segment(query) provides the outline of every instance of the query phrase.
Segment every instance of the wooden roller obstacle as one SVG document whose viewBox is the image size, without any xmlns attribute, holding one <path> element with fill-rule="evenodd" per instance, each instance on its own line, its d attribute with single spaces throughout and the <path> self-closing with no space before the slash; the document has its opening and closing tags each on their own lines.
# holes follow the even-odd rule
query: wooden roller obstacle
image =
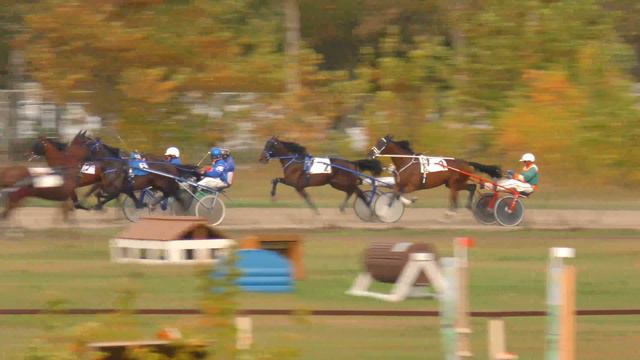
<svg viewBox="0 0 640 360">
<path fill-rule="evenodd" d="M 438 265 L 434 247 L 428 244 L 403 241 L 383 241 L 372 243 L 364 252 L 364 266 L 366 271 L 358 275 L 351 288 L 347 291 L 348 295 L 371 297 L 382 300 L 395 302 L 404 300 L 408 297 L 431 297 L 435 294 L 427 289 L 428 285 L 435 288 L 438 293 L 443 291 L 445 285 Z M 391 293 L 385 294 L 369 291 L 369 287 L 375 281 L 394 284 Z"/>
</svg>

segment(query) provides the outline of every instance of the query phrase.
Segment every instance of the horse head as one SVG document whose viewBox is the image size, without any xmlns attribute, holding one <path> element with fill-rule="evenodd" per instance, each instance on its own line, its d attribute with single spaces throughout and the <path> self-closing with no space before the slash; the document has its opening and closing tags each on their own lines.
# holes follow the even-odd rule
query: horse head
<svg viewBox="0 0 640 360">
<path fill-rule="evenodd" d="M 379 155 L 382 155 L 387 154 L 387 148 L 389 144 L 393 143 L 392 136 L 388 134 L 383 137 L 380 138 L 376 143 L 369 151 L 367 154 L 368 158 L 372 159 Z"/>
<path fill-rule="evenodd" d="M 87 147 L 88 143 L 93 140 L 93 139 L 86 135 L 87 130 L 83 130 L 78 132 L 72 140 L 67 148 L 66 153 L 68 155 L 73 159 L 77 161 L 91 161 L 91 153 Z"/>
<path fill-rule="evenodd" d="M 279 150 L 282 146 L 281 142 L 276 136 L 272 136 L 271 138 L 267 140 L 264 147 L 260 157 L 259 157 L 258 161 L 262 163 L 267 163 L 270 159 L 274 157 L 278 157 L 280 154 Z"/>
<path fill-rule="evenodd" d="M 32 146 L 31 151 L 26 154 L 28 156 L 28 160 L 31 161 L 36 158 L 44 156 L 48 158 L 57 156 L 61 156 L 66 149 L 67 145 L 63 143 L 47 137 L 43 136 L 39 136 Z"/>
</svg>

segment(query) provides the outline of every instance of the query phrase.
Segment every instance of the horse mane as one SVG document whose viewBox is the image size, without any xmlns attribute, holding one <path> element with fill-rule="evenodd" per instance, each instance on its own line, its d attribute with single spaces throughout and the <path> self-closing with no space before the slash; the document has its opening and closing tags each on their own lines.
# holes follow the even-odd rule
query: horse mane
<svg viewBox="0 0 640 360">
<path fill-rule="evenodd" d="M 393 142 L 399 146 L 399 147 L 412 153 L 415 153 L 415 151 L 411 148 L 410 143 L 408 140 L 401 140 L 399 141 L 395 141 Z"/>
<path fill-rule="evenodd" d="M 101 142 L 101 144 L 110 155 L 114 157 L 120 158 L 120 149 L 116 147 L 111 146 Z"/>
<path fill-rule="evenodd" d="M 61 151 L 65 151 L 67 147 L 67 144 L 64 143 L 59 141 L 52 138 L 47 138 L 47 142 L 48 140 L 57 150 Z"/>
<path fill-rule="evenodd" d="M 284 146 L 286 150 L 292 153 L 300 155 L 308 155 L 306 148 L 296 143 L 292 142 L 288 142 L 280 140 L 280 143 Z"/>
</svg>

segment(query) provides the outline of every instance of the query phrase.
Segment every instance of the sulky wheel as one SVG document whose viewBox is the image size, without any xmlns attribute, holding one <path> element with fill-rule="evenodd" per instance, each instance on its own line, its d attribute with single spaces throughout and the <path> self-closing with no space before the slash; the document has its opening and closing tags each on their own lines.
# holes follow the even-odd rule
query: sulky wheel
<svg viewBox="0 0 640 360">
<path fill-rule="evenodd" d="M 494 194 L 492 193 L 486 193 L 481 195 L 474 204 L 472 210 L 474 216 L 477 221 L 485 225 L 491 225 L 496 223 L 496 218 L 494 212 L 494 207 L 490 207 Z"/>
<path fill-rule="evenodd" d="M 381 194 L 375 201 L 374 206 L 374 210 L 375 214 L 380 221 L 387 223 L 392 223 L 398 221 L 402 217 L 404 210 L 404 204 L 399 199 L 395 199 L 395 194 L 390 192 Z"/>
<path fill-rule="evenodd" d="M 122 208 L 124 216 L 131 222 L 138 222 L 141 216 L 142 217 L 151 215 L 151 212 L 148 206 L 149 202 L 153 200 L 152 192 L 145 190 L 134 192 L 135 196 L 142 202 L 142 207 L 137 208 L 134 202 L 131 198 L 127 196 L 122 203 Z"/>
<path fill-rule="evenodd" d="M 496 219 L 499 224 L 503 226 L 517 226 L 523 219 L 525 210 L 523 204 L 517 199 L 510 195 L 508 195 L 499 199 L 496 203 L 494 211 Z"/>
<path fill-rule="evenodd" d="M 218 195 L 206 195 L 200 199 L 197 203 L 195 207 L 195 215 L 207 219 L 208 224 L 213 225 L 217 225 L 221 223 L 224 218 L 226 211 L 225 205 L 219 197 Z"/>
<path fill-rule="evenodd" d="M 356 196 L 353 207 L 356 214 L 360 219 L 366 222 L 374 222 L 377 220 L 374 211 L 374 205 L 379 195 L 370 190 L 366 190 L 368 191 L 363 191 L 363 194 L 368 201 L 369 201 L 369 205 L 362 199 L 360 197 Z"/>
</svg>

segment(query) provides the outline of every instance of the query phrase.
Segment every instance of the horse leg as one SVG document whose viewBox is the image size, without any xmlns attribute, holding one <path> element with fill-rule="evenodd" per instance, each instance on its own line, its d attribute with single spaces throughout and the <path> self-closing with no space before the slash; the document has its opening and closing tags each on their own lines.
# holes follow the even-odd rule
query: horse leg
<svg viewBox="0 0 640 360">
<path fill-rule="evenodd" d="M 272 184 L 272 188 L 271 193 L 272 200 L 275 198 L 276 194 L 276 188 L 279 182 L 280 183 L 284 183 L 284 178 L 275 178 L 271 180 Z"/>
<path fill-rule="evenodd" d="M 76 209 L 88 210 L 90 209 L 83 205 L 82 205 L 79 200 L 77 194 L 75 190 L 72 190 L 70 196 L 71 199 L 73 203 L 73 207 Z"/>
<path fill-rule="evenodd" d="M 319 212 L 317 208 L 310 198 L 308 194 L 304 189 L 305 188 L 296 188 L 297 192 L 303 197 L 306 202 L 314 212 L 318 215 L 319 215 Z"/>
<path fill-rule="evenodd" d="M 470 183 L 466 185 L 466 190 L 469 191 L 468 202 L 467 200 L 466 208 L 470 210 L 472 209 L 472 204 L 477 185 L 472 183 Z"/>
<path fill-rule="evenodd" d="M 458 204 L 458 190 L 455 184 L 451 184 L 449 188 L 450 192 L 449 200 L 450 204 L 449 209 L 448 209 L 446 214 L 450 216 L 455 215 L 457 210 Z"/>
<path fill-rule="evenodd" d="M 340 212 L 343 213 L 345 212 L 346 204 L 347 206 L 348 201 L 352 195 L 355 190 L 350 190 L 352 191 L 344 191 L 346 192 L 346 196 L 340 207 Z"/>
</svg>

